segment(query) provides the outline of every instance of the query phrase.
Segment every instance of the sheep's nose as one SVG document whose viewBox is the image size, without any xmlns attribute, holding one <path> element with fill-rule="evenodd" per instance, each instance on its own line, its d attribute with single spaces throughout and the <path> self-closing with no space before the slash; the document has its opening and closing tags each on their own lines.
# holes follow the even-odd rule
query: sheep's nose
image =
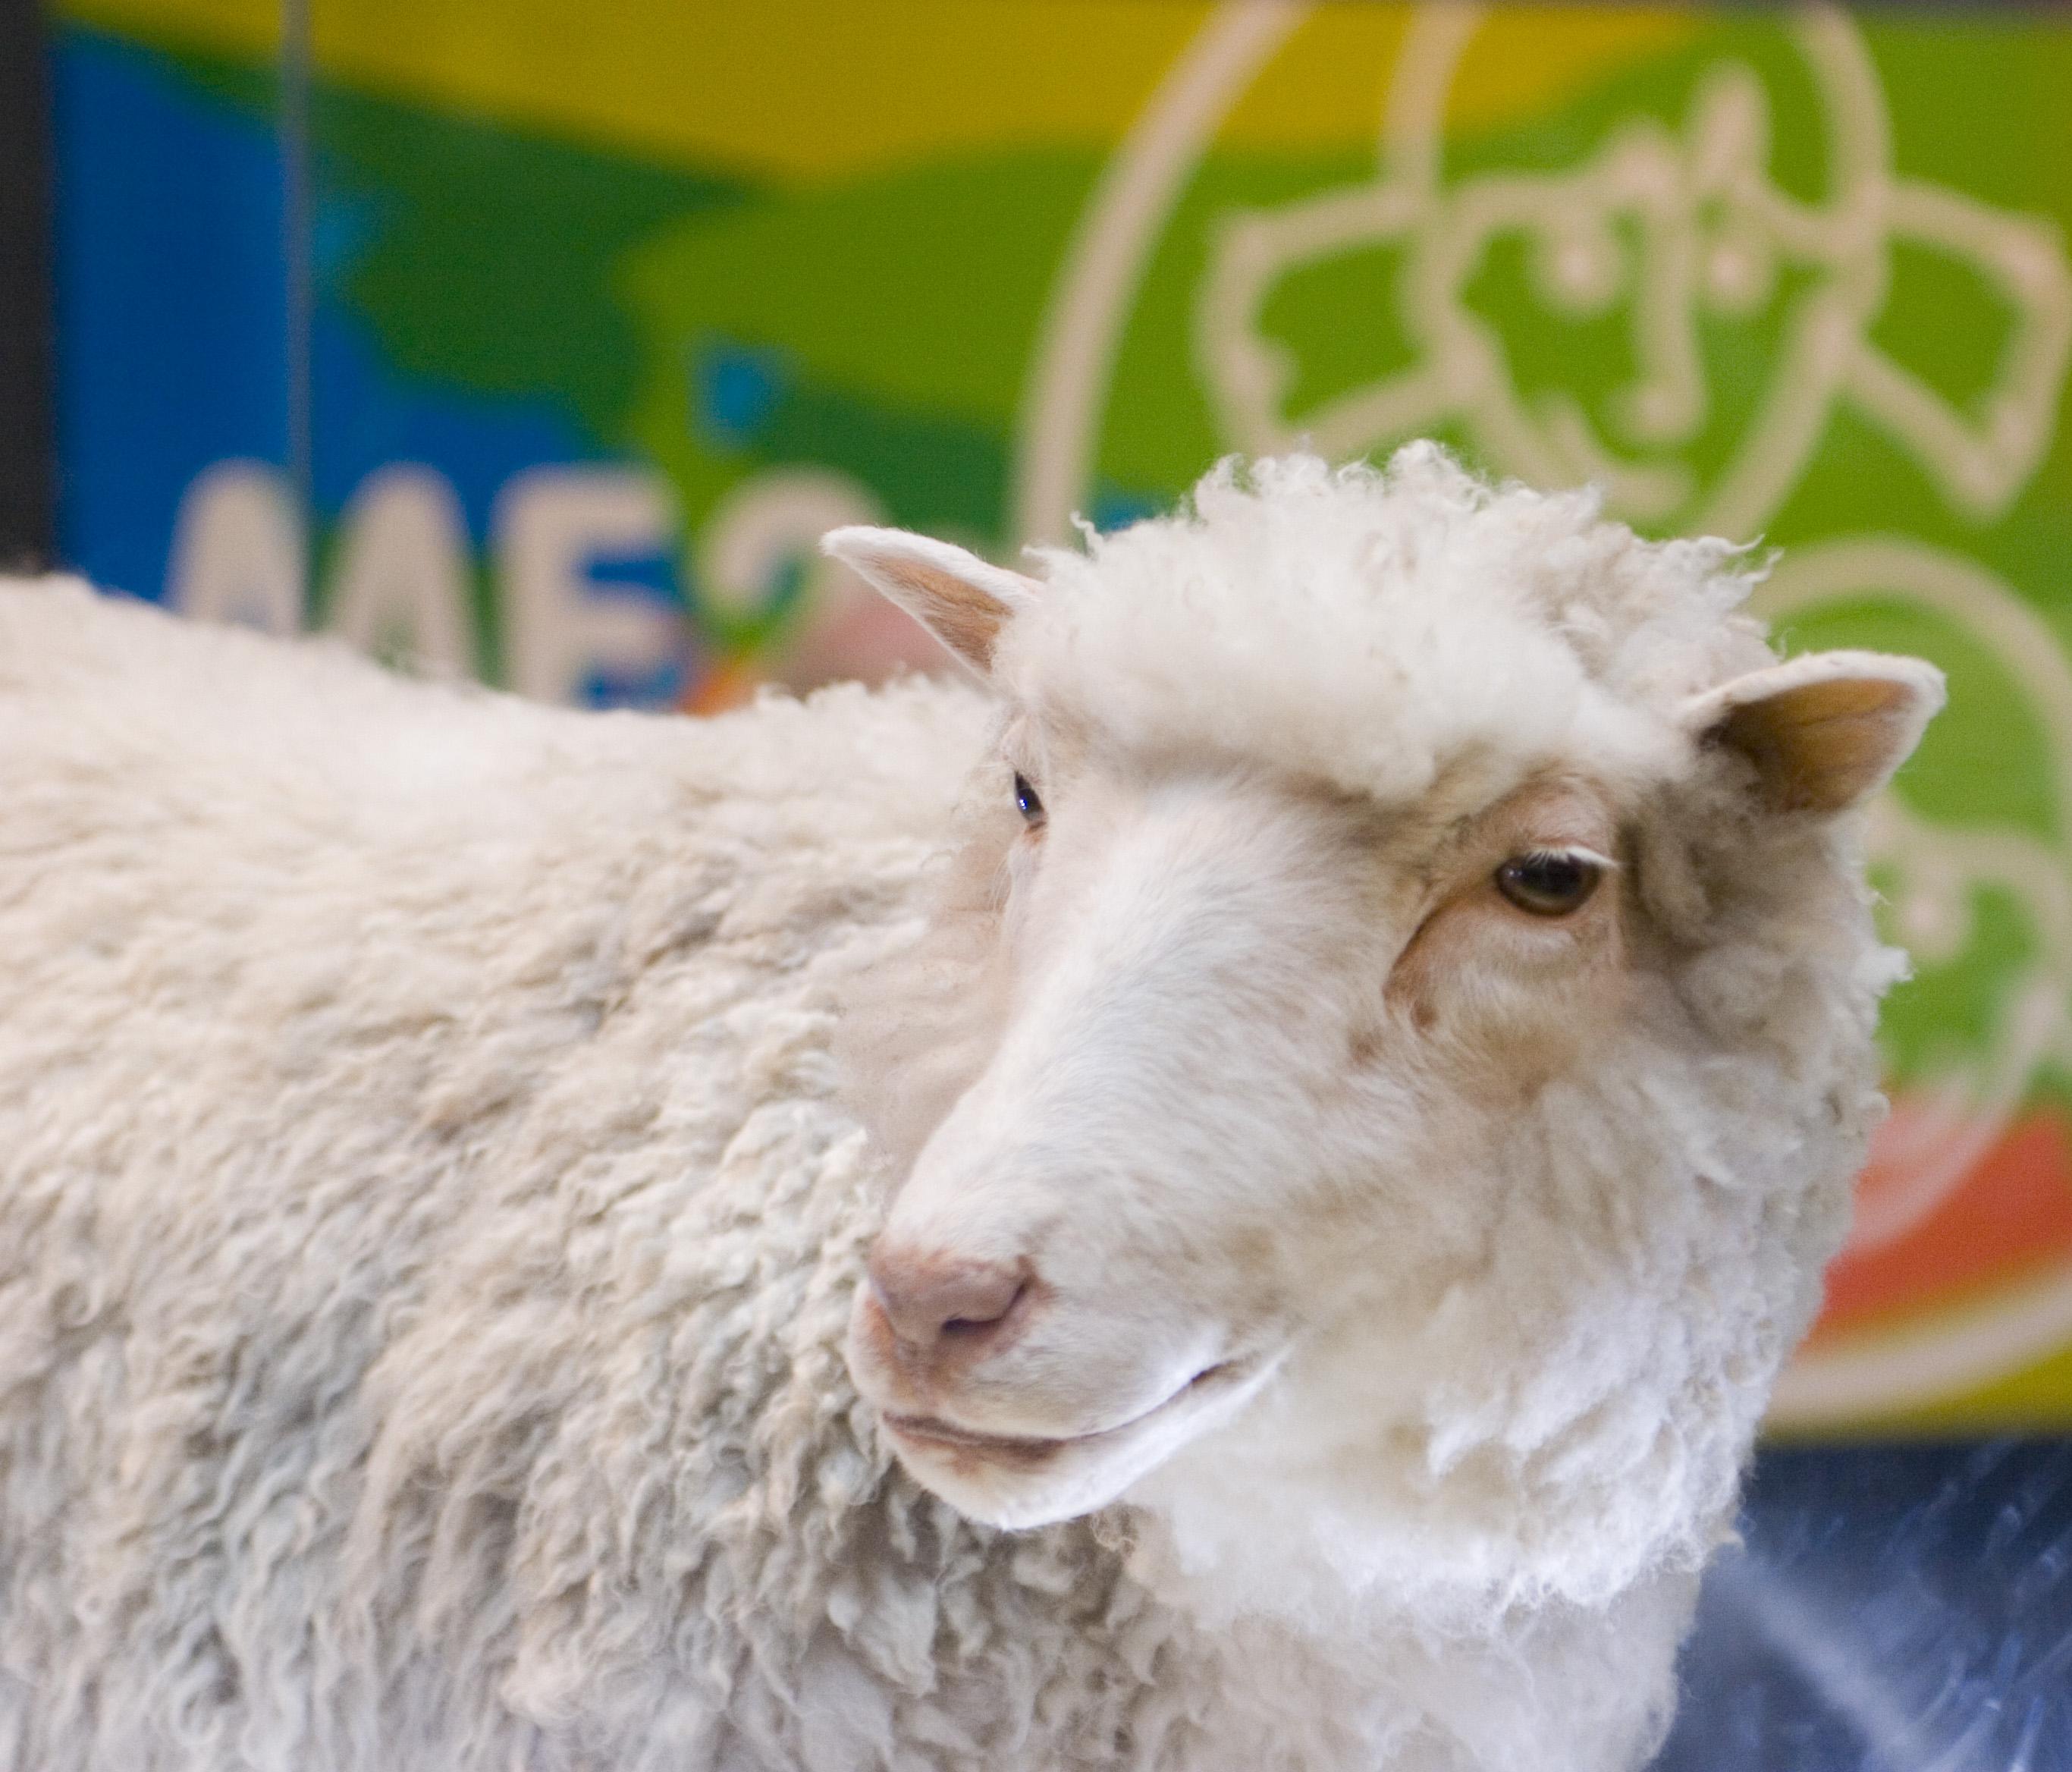
<svg viewBox="0 0 2072 1772">
<path fill-rule="evenodd" d="M 957 1355 L 976 1357 L 995 1348 L 1024 1314 L 1031 1294 L 1031 1278 L 1025 1268 L 934 1255 L 880 1248 L 872 1252 L 868 1270 L 876 1298 L 905 1355 L 935 1360 Z"/>
</svg>

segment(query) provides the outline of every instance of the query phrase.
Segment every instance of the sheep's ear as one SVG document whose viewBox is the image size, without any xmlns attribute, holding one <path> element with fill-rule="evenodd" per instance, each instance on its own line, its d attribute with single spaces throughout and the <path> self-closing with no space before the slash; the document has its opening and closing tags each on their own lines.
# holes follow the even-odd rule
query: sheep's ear
<svg viewBox="0 0 2072 1772">
<path fill-rule="evenodd" d="M 1033 578 L 993 565 L 957 546 L 904 531 L 851 525 L 829 532 L 821 541 L 824 552 L 849 565 L 884 595 L 922 623 L 964 664 L 981 677 L 989 675 L 997 635 L 1007 620 L 1033 603 L 1039 588 Z"/>
<path fill-rule="evenodd" d="M 1858 804 L 1883 787 L 1915 747 L 1929 719 L 1944 705 L 1942 672 L 1917 658 L 1839 650 L 1808 655 L 1739 677 L 1692 699 L 1684 710 L 1686 725 L 1701 743 L 1736 750 L 1753 763 L 1762 793 L 1775 810 L 1834 813 Z"/>
</svg>

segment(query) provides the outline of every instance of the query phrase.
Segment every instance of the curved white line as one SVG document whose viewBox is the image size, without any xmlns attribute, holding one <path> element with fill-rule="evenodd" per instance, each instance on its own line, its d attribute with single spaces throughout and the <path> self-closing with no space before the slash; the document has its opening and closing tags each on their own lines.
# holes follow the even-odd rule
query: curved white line
<svg viewBox="0 0 2072 1772">
<path fill-rule="evenodd" d="M 1072 240 L 1042 320 L 1018 439 L 1016 528 L 1023 544 L 1063 540 L 1082 495 L 1122 323 L 1166 217 L 1198 154 L 1244 84 L 1280 46 L 1309 10 L 1310 0 L 1224 0 L 1169 73 L 1105 168 Z"/>
<path fill-rule="evenodd" d="M 2072 1263 L 2038 1281 L 2032 1281 L 1986 1305 L 1956 1316 L 1946 1315 L 1858 1344 L 1802 1351 L 1781 1376 L 1768 1415 L 1771 1425 L 1788 1428 L 1827 1428 L 1885 1412 L 1943 1401 L 2009 1375 L 2072 1342 Z"/>
<path fill-rule="evenodd" d="M 1833 243 L 1843 250 L 1873 249 L 1882 238 L 1891 175 L 1892 155 L 1889 114 L 1879 75 L 1862 36 L 1846 10 L 1833 5 L 1819 5 L 1794 15 L 1790 26 L 1823 95 L 1832 102 L 1826 114 L 1832 185 L 1820 207 L 1840 224 L 1843 238 Z"/>
<path fill-rule="evenodd" d="M 1442 170 L 1445 112 L 1461 60 L 1482 23 L 1486 8 L 1469 0 L 1455 0 L 1455 3 L 1420 7 L 1412 18 L 1390 84 L 1381 140 L 1381 160 L 1388 181 L 1429 195 L 1437 191 Z"/>
</svg>

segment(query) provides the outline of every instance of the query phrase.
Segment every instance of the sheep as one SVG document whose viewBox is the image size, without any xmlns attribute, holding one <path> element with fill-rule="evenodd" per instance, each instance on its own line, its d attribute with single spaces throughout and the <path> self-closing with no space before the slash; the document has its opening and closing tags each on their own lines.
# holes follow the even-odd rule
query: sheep
<svg viewBox="0 0 2072 1772">
<path fill-rule="evenodd" d="M 55 1772 L 963 1768 L 1624 1772 L 1659 1742 L 1701 1567 L 1724 1537 L 1770 1381 L 1809 1321 L 1873 1116 L 1875 1003 L 1902 964 L 1873 934 L 1852 813 L 1910 752 L 1942 690 L 1921 662 L 1844 652 L 1779 662 L 1739 606 L 1761 564 L 1721 541 L 1643 541 L 1579 494 L 1490 486 L 1423 446 L 1378 470 L 1294 455 L 1215 470 L 1178 513 L 1035 557 L 1032 577 L 898 532 L 842 529 L 825 546 L 935 631 L 971 680 L 841 686 L 707 721 L 574 713 L 387 675 L 335 649 L 198 627 L 61 584 L 0 591 L 0 1767 Z"/>
</svg>

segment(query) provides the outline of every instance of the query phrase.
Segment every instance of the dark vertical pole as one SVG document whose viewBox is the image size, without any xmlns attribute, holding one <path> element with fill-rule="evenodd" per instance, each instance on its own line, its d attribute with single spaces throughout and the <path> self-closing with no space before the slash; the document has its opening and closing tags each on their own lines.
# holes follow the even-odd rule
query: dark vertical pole
<svg viewBox="0 0 2072 1772">
<path fill-rule="evenodd" d="M 43 24 L 38 0 L 0 0 L 0 567 L 19 568 L 49 564 L 54 553 L 54 435 L 51 402 L 49 108 Z"/>
<path fill-rule="evenodd" d="M 311 521 L 313 467 L 312 335 L 314 290 L 311 258 L 312 175 L 310 35 L 310 0 L 282 0 L 279 133 L 284 189 L 283 215 L 287 352 L 287 469 L 301 520 L 307 526 Z"/>
</svg>

